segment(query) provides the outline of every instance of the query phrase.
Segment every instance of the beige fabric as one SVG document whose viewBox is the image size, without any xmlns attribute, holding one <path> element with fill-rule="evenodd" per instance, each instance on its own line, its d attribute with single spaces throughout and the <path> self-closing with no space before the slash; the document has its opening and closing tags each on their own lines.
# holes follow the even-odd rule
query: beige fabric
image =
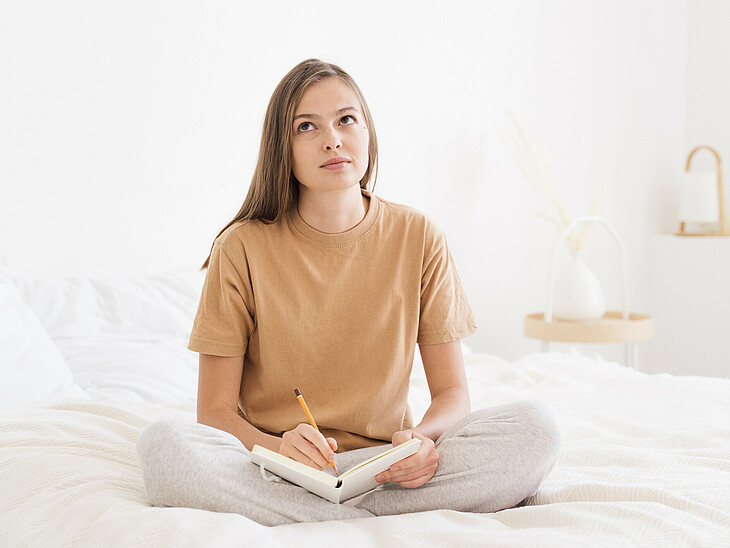
<svg viewBox="0 0 730 548">
<path fill-rule="evenodd" d="M 370 202 L 365 218 L 351 230 L 337 234 L 322 233 L 305 224 L 296 209 L 276 223 L 266 224 L 256 221 L 236 222 L 216 239 L 188 347 L 197 352 L 223 356 L 245 356 L 239 404 L 243 417 L 260 429 L 278 435 L 307 420 L 292 390 L 299 387 L 324 435 L 336 438 L 341 451 L 390 442 L 394 432 L 414 425 L 407 402 L 409 378 L 416 344 L 432 344 L 458 340 L 476 331 L 476 325 L 446 243 L 445 235 L 422 212 L 381 199 L 363 190 Z"/>
</svg>

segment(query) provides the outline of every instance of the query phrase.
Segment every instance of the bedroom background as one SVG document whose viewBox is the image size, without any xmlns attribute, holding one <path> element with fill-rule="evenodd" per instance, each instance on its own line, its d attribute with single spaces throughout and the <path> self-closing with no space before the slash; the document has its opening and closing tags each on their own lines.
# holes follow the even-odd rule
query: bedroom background
<svg viewBox="0 0 730 548">
<path fill-rule="evenodd" d="M 0 2 L 0 252 L 8 258 L 10 275 L 108 277 L 147 275 L 200 267 L 216 235 L 241 207 L 255 163 L 264 111 L 275 84 L 295 63 L 312 56 L 339 64 L 359 82 L 373 112 L 381 149 L 377 194 L 415 207 L 432 216 L 444 229 L 480 328 L 466 343 L 473 349 L 512 360 L 539 349 L 539 343 L 523 336 L 523 316 L 545 309 L 548 261 L 559 232 L 532 212 L 543 206 L 511 158 L 502 135 L 511 111 L 531 133 L 543 135 L 555 162 L 558 194 L 573 216 L 587 214 L 603 183 L 607 189 L 600 211 L 615 227 L 626 243 L 633 310 L 656 315 L 655 339 L 639 346 L 642 371 L 725 376 L 729 323 L 721 314 L 730 302 L 730 291 L 715 270 L 702 270 L 699 246 L 729 265 L 729 240 L 681 243 L 688 283 L 668 284 L 666 274 L 674 269 L 657 258 L 677 228 L 677 198 L 674 186 L 692 147 L 705 143 L 715 147 L 726 162 L 730 157 L 730 74 L 730 41 L 721 22 L 730 20 L 730 3 L 714 0 L 456 2 L 346 2 L 164 2 Z M 609 310 L 621 307 L 617 254 L 606 232 L 596 226 L 587 241 L 583 257 L 602 281 Z M 697 290 L 712 297 L 691 321 L 704 329 L 677 337 L 681 303 L 697 302 Z M 622 346 L 576 345 L 579 351 L 622 362 Z M 692 168 L 715 169 L 711 157 L 699 154 Z"/>
</svg>

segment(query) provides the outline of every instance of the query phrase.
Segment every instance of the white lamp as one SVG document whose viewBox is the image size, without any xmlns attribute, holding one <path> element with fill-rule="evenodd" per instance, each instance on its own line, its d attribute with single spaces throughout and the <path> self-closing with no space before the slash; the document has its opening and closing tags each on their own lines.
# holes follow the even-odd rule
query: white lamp
<svg viewBox="0 0 730 548">
<path fill-rule="evenodd" d="M 706 146 L 700 146 L 693 149 L 688 156 L 685 173 L 679 184 L 680 214 L 679 212 L 680 230 L 676 235 L 683 236 L 730 236 L 727 230 L 724 207 L 724 198 L 720 155 L 713 148 Z M 690 172 L 690 164 L 693 154 L 703 148 L 712 152 L 717 159 L 717 173 L 704 171 Z M 718 230 L 710 232 L 686 232 L 686 223 L 719 223 Z"/>
<path fill-rule="evenodd" d="M 718 192 L 716 175 L 714 171 L 690 171 L 683 173 L 678 185 L 679 203 L 679 219 L 686 223 L 718 223 Z"/>
</svg>

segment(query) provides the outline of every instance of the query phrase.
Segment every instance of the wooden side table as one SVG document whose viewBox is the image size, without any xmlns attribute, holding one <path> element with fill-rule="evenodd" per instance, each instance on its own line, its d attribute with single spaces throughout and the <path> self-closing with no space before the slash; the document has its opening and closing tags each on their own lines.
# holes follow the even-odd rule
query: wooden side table
<svg viewBox="0 0 730 548">
<path fill-rule="evenodd" d="M 651 315 L 636 313 L 630 313 L 628 319 L 623 319 L 623 312 L 609 311 L 601 319 L 588 321 L 566 321 L 554 319 L 546 321 L 544 313 L 529 314 L 524 319 L 524 334 L 529 338 L 543 341 L 543 351 L 548 351 L 550 342 L 599 343 L 625 343 L 625 364 L 638 370 L 638 348 L 635 343 L 651 339 L 654 333 L 654 319 Z"/>
<path fill-rule="evenodd" d="M 585 216 L 574 219 L 563 231 L 554 245 L 549 274 L 546 312 L 527 315 L 524 322 L 524 333 L 528 338 L 543 340 L 543 351 L 549 350 L 549 342 L 602 343 L 625 343 L 625 364 L 638 370 L 638 350 L 635 343 L 653 338 L 655 320 L 649 315 L 629 312 L 628 278 L 626 256 L 623 242 L 614 228 L 605 218 L 597 216 Z M 556 260 L 560 245 L 577 224 L 595 222 L 604 226 L 612 236 L 620 251 L 623 297 L 623 312 L 607 311 L 602 318 L 592 320 L 560 320 L 553 317 L 556 265 Z"/>
</svg>

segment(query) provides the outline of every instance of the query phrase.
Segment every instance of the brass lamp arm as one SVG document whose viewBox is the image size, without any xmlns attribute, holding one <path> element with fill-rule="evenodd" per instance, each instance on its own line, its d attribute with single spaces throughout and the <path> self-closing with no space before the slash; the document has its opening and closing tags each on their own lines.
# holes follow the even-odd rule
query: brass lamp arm
<svg viewBox="0 0 730 548">
<path fill-rule="evenodd" d="M 712 235 L 726 236 L 730 235 L 727 230 L 725 211 L 724 193 L 722 175 L 722 165 L 720 157 L 717 151 L 711 147 L 704 145 L 696 147 L 688 154 L 685 171 L 690 172 L 690 163 L 693 156 L 698 150 L 703 149 L 709 150 L 715 157 L 717 162 L 718 192 L 719 222 L 719 234 L 707 234 Z"/>
</svg>

